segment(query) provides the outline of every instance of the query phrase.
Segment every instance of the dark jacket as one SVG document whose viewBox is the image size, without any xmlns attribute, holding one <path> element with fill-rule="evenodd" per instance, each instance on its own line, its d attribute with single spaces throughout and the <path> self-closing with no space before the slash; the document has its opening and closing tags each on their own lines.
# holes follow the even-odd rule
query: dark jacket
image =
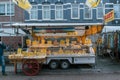
<svg viewBox="0 0 120 80">
<path fill-rule="evenodd" d="M 3 43 L 1 44 L 0 42 L 0 56 L 3 56 L 3 52 L 5 48 L 6 50 L 6 47 Z"/>
</svg>

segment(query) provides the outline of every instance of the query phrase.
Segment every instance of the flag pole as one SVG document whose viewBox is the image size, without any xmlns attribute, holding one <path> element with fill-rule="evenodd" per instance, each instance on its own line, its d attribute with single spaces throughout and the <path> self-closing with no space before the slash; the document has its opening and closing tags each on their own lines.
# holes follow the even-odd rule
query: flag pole
<svg viewBox="0 0 120 80">
<path fill-rule="evenodd" d="M 12 15 L 11 10 L 11 0 L 9 0 L 10 2 L 10 28 L 12 23 L 12 18 L 11 13 Z"/>
<path fill-rule="evenodd" d="M 12 13 L 11 8 L 12 10 L 12 2 L 13 1 L 9 0 L 10 4 L 10 28 L 14 29 L 13 30 L 15 34 L 15 28 L 12 28 Z"/>
</svg>

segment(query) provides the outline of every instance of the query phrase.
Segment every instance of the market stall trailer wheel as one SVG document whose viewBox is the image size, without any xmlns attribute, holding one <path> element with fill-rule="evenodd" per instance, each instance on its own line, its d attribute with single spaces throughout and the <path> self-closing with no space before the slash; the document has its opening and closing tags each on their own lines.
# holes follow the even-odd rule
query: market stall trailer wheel
<svg viewBox="0 0 120 80">
<path fill-rule="evenodd" d="M 31 60 L 25 60 L 23 64 L 22 65 L 22 70 L 25 75 L 30 76 L 34 76 L 38 74 L 40 72 L 38 71 L 42 69 L 40 69 L 41 67 L 38 62 L 38 61 L 34 59 L 29 59 Z"/>
</svg>

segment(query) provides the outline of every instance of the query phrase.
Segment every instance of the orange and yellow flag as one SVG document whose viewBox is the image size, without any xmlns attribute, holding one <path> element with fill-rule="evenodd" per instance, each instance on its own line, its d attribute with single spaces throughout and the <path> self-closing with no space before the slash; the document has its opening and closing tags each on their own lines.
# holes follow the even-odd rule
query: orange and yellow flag
<svg viewBox="0 0 120 80">
<path fill-rule="evenodd" d="M 86 5 L 91 8 L 94 8 L 98 6 L 101 0 L 86 0 Z"/>
<path fill-rule="evenodd" d="M 30 11 L 32 7 L 28 0 L 13 0 L 13 2 L 21 8 L 29 12 L 30 12 Z"/>
</svg>

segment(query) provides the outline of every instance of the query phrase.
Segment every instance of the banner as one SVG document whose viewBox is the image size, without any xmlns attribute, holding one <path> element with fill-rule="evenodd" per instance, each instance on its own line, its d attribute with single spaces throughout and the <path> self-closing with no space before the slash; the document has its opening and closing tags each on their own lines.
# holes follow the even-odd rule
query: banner
<svg viewBox="0 0 120 80">
<path fill-rule="evenodd" d="M 28 0 L 13 0 L 13 2 L 21 8 L 29 12 L 30 12 L 30 11 L 32 7 Z"/>
<path fill-rule="evenodd" d="M 86 0 L 86 5 L 91 8 L 97 7 L 99 4 L 101 0 Z"/>
<path fill-rule="evenodd" d="M 113 20 L 114 20 L 114 10 L 111 11 L 106 14 L 105 14 L 104 18 L 104 22 L 107 23 Z"/>
</svg>

